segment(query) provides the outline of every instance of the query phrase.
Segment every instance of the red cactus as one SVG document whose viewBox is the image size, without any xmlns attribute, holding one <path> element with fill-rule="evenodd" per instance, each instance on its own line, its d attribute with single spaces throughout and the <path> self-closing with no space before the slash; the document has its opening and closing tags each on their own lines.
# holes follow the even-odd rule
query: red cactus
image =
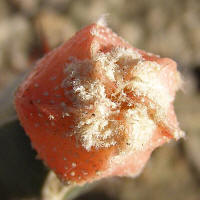
<svg viewBox="0 0 200 200">
<path fill-rule="evenodd" d="M 99 23 L 94 23 L 80 31 L 68 41 L 42 58 L 28 77 L 21 85 L 16 93 L 15 104 L 19 118 L 26 132 L 30 136 L 33 146 L 37 151 L 41 159 L 64 181 L 70 181 L 78 183 L 90 182 L 108 176 L 135 176 L 140 173 L 154 149 L 173 138 L 177 139 L 184 135 L 179 129 L 173 107 L 173 102 L 176 90 L 180 87 L 180 77 L 177 71 L 175 62 L 167 58 L 161 58 L 132 47 L 107 27 Z"/>
</svg>

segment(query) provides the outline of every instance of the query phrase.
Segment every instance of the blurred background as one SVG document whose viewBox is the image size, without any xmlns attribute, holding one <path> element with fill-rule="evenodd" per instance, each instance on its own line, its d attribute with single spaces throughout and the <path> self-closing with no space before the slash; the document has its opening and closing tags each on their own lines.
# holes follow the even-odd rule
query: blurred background
<svg viewBox="0 0 200 200">
<path fill-rule="evenodd" d="M 181 127 L 187 134 L 186 139 L 176 143 L 172 142 L 156 150 L 141 176 L 135 179 L 123 178 L 116 178 L 102 181 L 91 191 L 76 199 L 131 200 L 166 200 L 170 199 L 183 200 L 200 200 L 200 194 L 200 0 L 194 0 L 81 0 L 0 0 L 0 200 L 39 200 L 40 191 L 47 172 L 46 168 L 39 160 L 35 160 L 36 153 L 32 150 L 29 140 L 25 135 L 17 120 L 12 104 L 12 97 L 15 89 L 24 76 L 33 66 L 36 60 L 40 58 L 46 51 L 47 42 L 51 49 L 66 41 L 79 29 L 95 21 L 103 14 L 108 14 L 107 20 L 110 27 L 134 46 L 159 55 L 172 58 L 177 62 L 185 83 L 183 91 L 178 93 L 176 98 L 175 107 Z"/>
</svg>

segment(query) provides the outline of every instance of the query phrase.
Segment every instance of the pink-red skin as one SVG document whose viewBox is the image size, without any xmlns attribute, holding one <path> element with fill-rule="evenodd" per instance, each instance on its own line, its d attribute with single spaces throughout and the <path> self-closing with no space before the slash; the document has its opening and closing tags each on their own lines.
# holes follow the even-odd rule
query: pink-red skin
<svg viewBox="0 0 200 200">
<path fill-rule="evenodd" d="M 163 83 L 169 90 L 172 97 L 176 96 L 174 86 L 175 81 L 173 75 L 176 70 L 176 63 L 168 58 L 160 58 L 155 55 L 151 55 L 145 52 L 132 47 L 126 42 L 119 37 L 112 33 L 112 31 L 105 27 L 97 24 L 93 24 L 86 27 L 80 31 L 68 41 L 56 49 L 52 51 L 38 61 L 34 69 L 25 81 L 21 84 L 16 93 L 15 100 L 15 104 L 18 115 L 22 125 L 32 141 L 32 145 L 37 151 L 40 158 L 64 181 L 73 181 L 79 183 L 90 182 L 104 177 L 113 176 L 135 176 L 142 170 L 154 149 L 173 138 L 169 131 L 158 127 L 154 133 L 153 137 L 144 150 L 138 151 L 124 158 L 124 162 L 110 166 L 110 161 L 113 156 L 117 155 L 117 147 L 113 146 L 106 148 L 97 149 L 93 148 L 89 151 L 82 147 L 81 145 L 77 146 L 76 137 L 68 134 L 74 121 L 75 116 L 62 118 L 63 109 L 60 104 L 64 102 L 68 107 L 72 107 L 72 102 L 64 94 L 64 89 L 60 86 L 66 75 L 63 72 L 67 64 L 71 62 L 71 58 L 75 57 L 80 60 L 91 59 L 92 55 L 101 51 L 105 53 L 109 51 L 114 47 L 132 48 L 140 53 L 145 60 L 154 61 L 158 63 L 165 68 L 164 73 L 159 75 Z M 178 125 L 172 103 L 169 112 L 168 117 L 172 124 Z M 97 28 L 100 32 L 102 30 L 106 40 L 91 34 L 92 28 Z M 50 114 L 54 116 L 54 119 L 49 119 Z M 108 81 L 108 85 L 114 86 Z M 110 39 L 114 36 L 114 40 Z M 166 73 L 169 74 L 166 78 Z M 96 48 L 90 48 L 94 46 Z"/>
</svg>

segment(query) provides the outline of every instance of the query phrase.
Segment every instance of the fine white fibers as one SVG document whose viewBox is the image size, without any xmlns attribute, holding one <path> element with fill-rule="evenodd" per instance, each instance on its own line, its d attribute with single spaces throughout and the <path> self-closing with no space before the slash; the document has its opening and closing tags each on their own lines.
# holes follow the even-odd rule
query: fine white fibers
<svg viewBox="0 0 200 200">
<path fill-rule="evenodd" d="M 155 62 L 149 61 L 144 61 L 138 63 L 131 72 L 133 80 L 130 84 L 130 86 L 133 91 L 137 91 L 136 93 L 139 95 L 143 95 L 147 97 L 167 111 L 171 102 L 172 102 L 173 98 L 169 93 L 167 88 L 162 84 L 160 79 L 159 78 L 159 74 L 162 69 L 160 65 Z"/>
<path fill-rule="evenodd" d="M 127 123 L 127 128 L 126 130 L 129 136 L 127 142 L 132 146 L 130 147 L 138 150 L 140 150 L 144 149 L 145 144 L 151 139 L 153 132 L 156 128 L 156 126 L 153 120 L 149 118 L 148 114 L 147 107 L 141 104 L 136 104 L 134 108 L 135 109 L 128 109 L 125 115 L 125 116 Z"/>
<path fill-rule="evenodd" d="M 110 147 L 118 144 L 118 150 L 141 150 L 145 149 L 145 145 L 151 140 L 154 131 L 159 123 L 163 124 L 173 132 L 177 138 L 181 133 L 177 127 L 171 128 L 168 123 L 167 114 L 170 104 L 174 100 L 167 89 L 162 83 L 159 77 L 162 67 L 155 62 L 143 60 L 140 54 L 132 49 L 118 48 L 114 48 L 109 53 L 98 53 L 89 60 L 79 60 L 75 58 L 71 58 L 71 63 L 67 64 L 64 72 L 66 76 L 61 85 L 65 92 L 71 100 L 75 107 L 73 112 L 76 116 L 76 124 L 73 133 L 84 148 L 89 152 L 92 147 L 96 149 Z M 110 86 L 106 82 L 108 79 L 113 85 L 113 92 L 110 94 L 108 90 Z M 138 100 L 131 98 L 130 94 Z M 145 99 L 150 99 L 148 104 Z"/>
<path fill-rule="evenodd" d="M 115 81 L 115 77 L 117 70 L 120 70 L 117 61 L 120 61 L 120 59 L 123 59 L 123 62 L 124 66 L 122 67 L 126 67 L 126 66 L 130 61 L 131 60 L 136 60 L 141 59 L 141 55 L 137 52 L 132 50 L 133 49 L 127 49 L 119 47 L 114 49 L 110 52 L 106 53 L 107 54 L 101 53 L 97 54 L 94 60 L 101 63 L 101 67 L 104 69 L 105 73 L 105 74 L 110 80 Z M 121 71 L 120 72 L 121 74 Z"/>
<path fill-rule="evenodd" d="M 96 24 L 102 26 L 107 26 L 106 18 L 108 17 L 108 14 L 103 14 L 103 16 L 102 14 L 98 20 L 97 20 Z"/>
<path fill-rule="evenodd" d="M 86 86 L 88 87 L 87 95 L 86 96 L 85 90 L 81 91 L 79 90 L 75 90 L 75 91 L 81 99 L 81 101 L 84 101 L 91 100 L 93 105 L 94 114 L 95 115 L 89 118 L 84 116 L 83 116 L 81 120 L 77 125 L 78 129 L 78 133 L 79 133 L 81 138 L 82 144 L 87 150 L 90 150 L 93 146 L 97 148 L 102 147 L 107 147 L 111 145 L 114 145 L 115 143 L 114 141 L 110 141 L 112 132 L 108 127 L 108 116 L 110 115 L 111 109 L 116 107 L 115 103 L 110 100 L 110 99 L 106 97 L 105 89 L 103 85 L 101 85 L 101 83 L 95 81 L 94 83 L 90 84 L 90 87 Z M 109 142 L 106 142 L 106 139 L 109 139 Z"/>
</svg>

